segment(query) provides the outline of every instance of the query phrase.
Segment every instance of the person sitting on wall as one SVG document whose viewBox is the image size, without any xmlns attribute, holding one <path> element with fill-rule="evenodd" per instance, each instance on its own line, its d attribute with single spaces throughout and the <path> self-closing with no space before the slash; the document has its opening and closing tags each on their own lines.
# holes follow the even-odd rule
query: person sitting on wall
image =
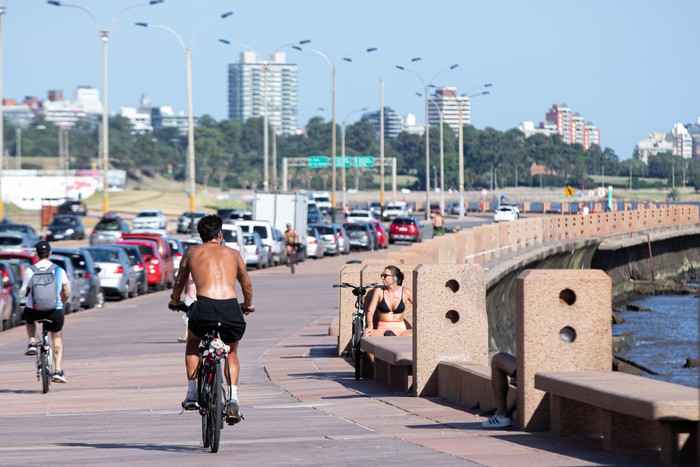
<svg viewBox="0 0 700 467">
<path fill-rule="evenodd" d="M 387 336 L 412 335 L 412 329 L 408 329 L 405 322 L 404 315 L 408 304 L 412 305 L 412 291 L 403 286 L 404 275 L 398 267 L 392 265 L 386 267 L 380 276 L 383 282 L 383 286 L 374 290 L 370 303 L 367 309 L 367 323 L 366 336 L 373 336 L 383 335 Z M 373 328 L 375 311 L 378 315 L 377 328 Z"/>
<path fill-rule="evenodd" d="M 502 428 L 511 426 L 512 422 L 507 406 L 507 401 L 509 378 L 511 384 L 516 385 L 515 377 L 517 368 L 516 359 L 513 355 L 503 352 L 499 352 L 492 357 L 491 364 L 491 382 L 496 404 L 496 413 L 487 420 L 482 423 L 483 428 Z"/>
</svg>

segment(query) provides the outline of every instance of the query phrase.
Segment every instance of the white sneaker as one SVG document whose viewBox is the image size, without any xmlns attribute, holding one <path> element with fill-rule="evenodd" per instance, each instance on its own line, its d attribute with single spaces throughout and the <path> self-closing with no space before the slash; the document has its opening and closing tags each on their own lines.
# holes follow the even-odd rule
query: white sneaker
<svg viewBox="0 0 700 467">
<path fill-rule="evenodd" d="M 487 428 L 502 428 L 511 426 L 512 424 L 511 418 L 503 415 L 495 414 L 490 418 L 482 423 L 482 427 Z"/>
</svg>

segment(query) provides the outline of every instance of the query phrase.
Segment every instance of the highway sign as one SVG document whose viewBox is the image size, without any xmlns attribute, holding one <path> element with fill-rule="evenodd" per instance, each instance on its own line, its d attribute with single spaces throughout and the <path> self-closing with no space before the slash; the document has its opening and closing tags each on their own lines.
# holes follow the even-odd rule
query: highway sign
<svg viewBox="0 0 700 467">
<path fill-rule="evenodd" d="M 348 168 L 352 166 L 352 158 L 349 156 L 345 156 L 345 160 L 344 163 L 346 168 Z M 342 167 L 343 163 L 343 157 L 341 156 L 336 156 L 336 167 Z"/>
<path fill-rule="evenodd" d="M 354 160 L 355 167 L 362 168 L 370 168 L 374 167 L 374 157 L 370 156 L 356 156 L 355 155 Z"/>
<path fill-rule="evenodd" d="M 329 157 L 325 156 L 309 156 L 307 159 L 309 168 L 327 168 L 329 165 Z"/>
</svg>

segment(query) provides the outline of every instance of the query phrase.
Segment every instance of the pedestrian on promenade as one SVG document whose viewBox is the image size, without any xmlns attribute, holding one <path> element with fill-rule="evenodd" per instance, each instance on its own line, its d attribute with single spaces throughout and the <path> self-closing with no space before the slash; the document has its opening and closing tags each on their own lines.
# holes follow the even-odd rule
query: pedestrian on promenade
<svg viewBox="0 0 700 467">
<path fill-rule="evenodd" d="M 43 325 L 50 331 L 53 344 L 54 364 L 55 371 L 52 378 L 54 382 L 63 383 L 67 382 L 62 366 L 64 351 L 62 335 L 62 330 L 64 323 L 63 307 L 70 297 L 69 279 L 64 269 L 56 265 L 49 260 L 51 249 L 49 242 L 40 240 L 35 247 L 39 262 L 25 269 L 22 286 L 27 298 L 26 305 L 22 317 L 26 322 L 26 329 L 29 341 L 25 355 L 37 355 L 36 328 L 35 321 L 43 319 L 52 321 Z"/>
<path fill-rule="evenodd" d="M 223 240 L 222 221 L 220 217 L 215 215 L 209 215 L 202 218 L 196 226 L 204 244 L 191 246 L 183 257 L 168 307 L 175 308 L 182 304 L 180 300 L 188 277 L 191 276 L 197 291 L 197 301 L 190 310 L 185 358 L 187 381 L 187 395 L 181 406 L 186 410 L 197 410 L 196 379 L 199 361 L 198 349 L 202 338 L 208 331 L 217 330 L 222 340 L 231 348 L 228 356 L 229 372 L 224 372 L 228 379 L 230 399 L 227 403 L 228 409 L 227 420 L 229 424 L 239 422 L 243 418 L 240 413 L 237 389 L 240 367 L 237 350 L 246 328 L 245 316 L 254 311 L 252 283 L 239 252 L 222 244 Z M 240 284 L 244 299 L 242 305 L 239 303 L 235 285 L 237 280 Z"/>
</svg>

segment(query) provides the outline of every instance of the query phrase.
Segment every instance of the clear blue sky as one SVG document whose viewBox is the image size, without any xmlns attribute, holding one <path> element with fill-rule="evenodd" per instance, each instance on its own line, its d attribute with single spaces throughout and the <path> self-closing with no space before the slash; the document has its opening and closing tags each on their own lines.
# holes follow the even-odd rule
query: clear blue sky
<svg viewBox="0 0 700 467">
<path fill-rule="evenodd" d="M 155 106 L 170 105 L 177 111 L 187 111 L 184 55 L 175 37 L 163 30 L 138 28 L 133 23 L 139 21 L 161 24 L 176 30 L 189 46 L 199 25 L 226 11 L 234 11 L 233 17 L 210 24 L 199 33 L 193 52 L 194 109 L 197 116 L 206 113 L 219 120 L 227 117 L 227 64 L 238 60 L 240 48 L 219 44 L 219 37 L 248 44 L 264 56 L 284 44 L 305 38 L 339 64 L 344 56 L 364 58 L 385 74 L 385 103 L 402 114 L 411 112 L 424 122 L 423 101 L 414 94 L 422 88 L 416 76 L 394 69 L 394 64 L 408 64 L 411 57 L 423 57 L 412 67 L 428 81 L 437 72 L 457 62 L 460 67 L 439 77 L 436 84 L 454 86 L 462 93 L 485 82 L 493 83 L 492 94 L 473 99 L 473 125 L 507 130 L 528 119 L 539 123 L 553 103 L 564 103 L 601 128 L 602 146 L 613 148 L 621 160 L 631 157 L 635 144 L 653 131 L 668 132 L 675 122 L 697 122 L 700 112 L 699 65 L 696 54 L 700 39 L 700 0 L 653 1 L 649 0 L 526 1 L 518 0 L 434 0 L 428 3 L 411 0 L 359 0 L 343 2 L 328 0 L 271 1 L 167 0 L 163 4 L 130 10 L 116 22 L 109 44 L 109 111 L 114 114 L 123 106 L 137 107 L 141 94 L 149 94 Z M 94 21 L 78 9 L 50 6 L 43 0 L 0 0 L 9 6 L 3 18 L 4 96 L 20 99 L 29 94 L 44 98 L 48 89 L 62 89 L 69 99 L 79 84 L 102 88 L 101 42 Z M 331 82 L 329 66 L 316 54 L 288 49 L 288 61 L 299 65 L 299 122 L 302 127 L 316 114 L 330 120 Z M 376 74 L 367 66 L 342 64 L 337 74 L 337 119 L 340 124 L 351 111 L 364 107 L 379 108 L 379 86 Z M 118 12 L 139 0 L 69 0 L 92 11 L 104 29 Z M 367 46 L 380 49 L 372 55 L 362 55 Z M 356 111 L 347 122 L 360 117 Z"/>
</svg>

